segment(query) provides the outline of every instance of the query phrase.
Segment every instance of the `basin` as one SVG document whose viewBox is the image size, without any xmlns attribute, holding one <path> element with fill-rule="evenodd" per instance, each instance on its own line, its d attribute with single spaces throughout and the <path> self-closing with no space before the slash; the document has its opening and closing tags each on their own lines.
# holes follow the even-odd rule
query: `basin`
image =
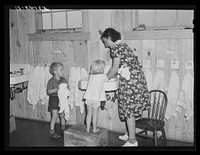
<svg viewBox="0 0 200 155">
<path fill-rule="evenodd" d="M 29 74 L 19 75 L 15 75 L 11 74 L 10 77 L 10 87 L 14 86 L 13 85 L 27 81 L 28 81 L 29 77 Z"/>
<path fill-rule="evenodd" d="M 119 80 L 115 78 L 112 78 L 114 79 L 110 79 L 108 82 L 104 82 L 104 85 L 105 91 L 117 91 L 115 90 L 119 89 Z M 87 78 L 81 79 L 79 82 L 79 89 L 84 90 L 86 90 L 88 81 L 88 76 Z"/>
<path fill-rule="evenodd" d="M 30 69 L 30 65 L 28 64 L 10 64 L 10 72 L 14 72 L 13 73 L 18 71 L 22 68 L 24 69 L 23 74 L 15 73 L 17 74 L 10 74 L 10 87 L 12 87 L 12 86 L 17 84 L 20 83 L 28 81 L 29 77 Z"/>
</svg>

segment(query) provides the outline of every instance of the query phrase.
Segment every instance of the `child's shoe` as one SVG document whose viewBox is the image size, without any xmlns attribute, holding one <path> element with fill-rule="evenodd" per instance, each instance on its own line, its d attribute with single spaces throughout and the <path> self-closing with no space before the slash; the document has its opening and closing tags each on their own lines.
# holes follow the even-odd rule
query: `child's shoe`
<svg viewBox="0 0 200 155">
<path fill-rule="evenodd" d="M 50 134 L 50 138 L 54 139 L 58 139 L 62 137 L 61 136 L 54 132 L 53 134 Z"/>
</svg>

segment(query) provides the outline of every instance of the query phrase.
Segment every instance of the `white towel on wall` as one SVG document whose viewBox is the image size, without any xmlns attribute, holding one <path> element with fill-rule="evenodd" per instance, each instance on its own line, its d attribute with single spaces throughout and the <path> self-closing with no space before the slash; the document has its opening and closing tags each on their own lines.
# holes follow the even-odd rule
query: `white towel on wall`
<svg viewBox="0 0 200 155">
<path fill-rule="evenodd" d="M 75 106 L 80 106 L 81 99 L 79 97 L 80 93 L 79 95 L 79 89 L 78 84 L 80 80 L 80 67 L 77 67 L 76 69 L 77 73 L 76 71 L 76 77 L 75 90 L 74 98 L 75 102 Z"/>
<path fill-rule="evenodd" d="M 158 89 L 163 91 L 166 92 L 168 88 L 167 89 L 167 84 L 165 80 L 165 75 L 164 71 L 163 71 L 159 69 L 158 69 L 155 74 L 153 80 L 151 87 L 152 91 L 154 89 Z"/>
<path fill-rule="evenodd" d="M 72 110 L 73 106 L 73 103 L 69 103 L 68 100 L 69 95 L 70 97 L 70 93 L 68 89 L 67 88 L 67 84 L 65 83 L 61 83 L 59 86 L 58 94 L 59 100 L 59 106 L 60 108 L 59 113 L 60 113 L 64 112 L 66 121 L 69 119 L 70 115 L 70 107 Z"/>
<path fill-rule="evenodd" d="M 70 68 L 69 75 L 69 85 L 70 89 L 69 87 L 70 93 L 69 102 L 73 103 L 74 104 L 75 93 L 76 81 L 77 75 L 77 71 L 76 66 L 75 68 L 74 66 Z"/>
<path fill-rule="evenodd" d="M 80 102 L 80 106 L 79 104 L 80 108 L 80 112 L 83 113 L 84 111 L 84 104 L 83 97 L 85 93 L 85 91 L 79 89 L 79 97 L 81 101 Z M 85 68 L 81 68 L 80 75 L 80 79 L 83 79 L 88 77 L 89 76 L 87 70 Z"/>
<path fill-rule="evenodd" d="M 40 70 L 41 70 L 40 66 L 36 66 L 35 69 L 32 65 L 29 78 L 28 86 L 27 95 L 27 99 L 30 105 L 31 104 L 33 105 L 33 109 L 35 109 L 37 102 L 38 104 L 39 98 L 39 92 L 40 76 Z"/>
<path fill-rule="evenodd" d="M 179 100 L 178 100 L 177 104 L 185 109 L 185 112 L 186 120 L 189 120 L 193 114 L 193 107 L 194 101 L 193 103 L 194 87 L 194 79 L 192 75 L 189 72 L 185 74 L 183 79 L 181 88 L 179 96 Z"/>
<path fill-rule="evenodd" d="M 39 100 L 41 100 L 41 103 L 44 104 L 48 104 L 48 103 L 47 99 L 46 101 L 47 93 L 45 85 L 45 75 L 46 77 L 45 72 L 45 68 L 44 67 L 40 67 L 40 70 L 39 83 L 40 81 L 39 86 Z"/>
<path fill-rule="evenodd" d="M 168 119 L 173 116 L 177 117 L 177 112 L 180 111 L 178 104 L 177 105 L 179 90 L 179 78 L 176 72 L 177 71 L 172 71 L 169 84 L 167 95 L 168 101 L 165 117 L 167 119 Z"/>
<path fill-rule="evenodd" d="M 30 74 L 28 83 L 27 94 L 27 99 L 29 103 L 33 105 L 33 109 L 35 109 L 36 105 L 38 102 L 40 100 L 42 104 L 48 104 L 49 98 L 49 96 L 47 94 L 47 84 L 48 80 L 53 76 L 49 73 L 49 67 L 39 66 L 33 67 L 35 66 L 31 66 Z"/>
</svg>

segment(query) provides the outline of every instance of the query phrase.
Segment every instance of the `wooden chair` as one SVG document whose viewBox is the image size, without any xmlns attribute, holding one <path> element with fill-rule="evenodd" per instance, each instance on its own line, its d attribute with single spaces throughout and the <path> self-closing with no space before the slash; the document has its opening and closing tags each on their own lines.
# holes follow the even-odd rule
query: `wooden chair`
<svg viewBox="0 0 200 155">
<path fill-rule="evenodd" d="M 163 91 L 159 90 L 152 90 L 148 93 L 150 93 L 150 98 L 149 102 L 151 103 L 151 107 L 152 108 L 148 109 L 147 114 L 149 116 L 143 117 L 144 111 L 140 119 L 136 120 L 136 128 L 143 130 L 137 133 L 136 134 L 136 135 L 141 136 L 145 136 L 143 137 L 154 139 L 154 143 L 156 147 L 157 145 L 157 140 L 160 139 L 164 140 L 166 143 L 166 136 L 164 128 L 165 124 L 164 119 L 165 114 L 167 105 L 167 96 Z M 147 133 L 148 131 L 153 132 L 153 136 L 148 135 Z M 158 137 L 157 136 L 157 132 L 160 131 L 161 131 L 162 135 Z M 143 134 L 144 133 L 146 134 Z"/>
</svg>

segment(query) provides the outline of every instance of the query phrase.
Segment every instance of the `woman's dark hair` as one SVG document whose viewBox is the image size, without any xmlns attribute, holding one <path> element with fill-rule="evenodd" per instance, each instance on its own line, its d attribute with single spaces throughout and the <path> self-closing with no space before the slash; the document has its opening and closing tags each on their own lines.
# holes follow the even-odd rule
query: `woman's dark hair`
<svg viewBox="0 0 200 155">
<path fill-rule="evenodd" d="M 102 39 L 103 38 L 107 38 L 107 40 L 109 36 L 111 39 L 111 41 L 116 42 L 116 41 L 121 39 L 121 34 L 119 32 L 112 28 L 109 28 L 105 29 L 106 30 L 102 33 L 101 38 Z"/>
</svg>

